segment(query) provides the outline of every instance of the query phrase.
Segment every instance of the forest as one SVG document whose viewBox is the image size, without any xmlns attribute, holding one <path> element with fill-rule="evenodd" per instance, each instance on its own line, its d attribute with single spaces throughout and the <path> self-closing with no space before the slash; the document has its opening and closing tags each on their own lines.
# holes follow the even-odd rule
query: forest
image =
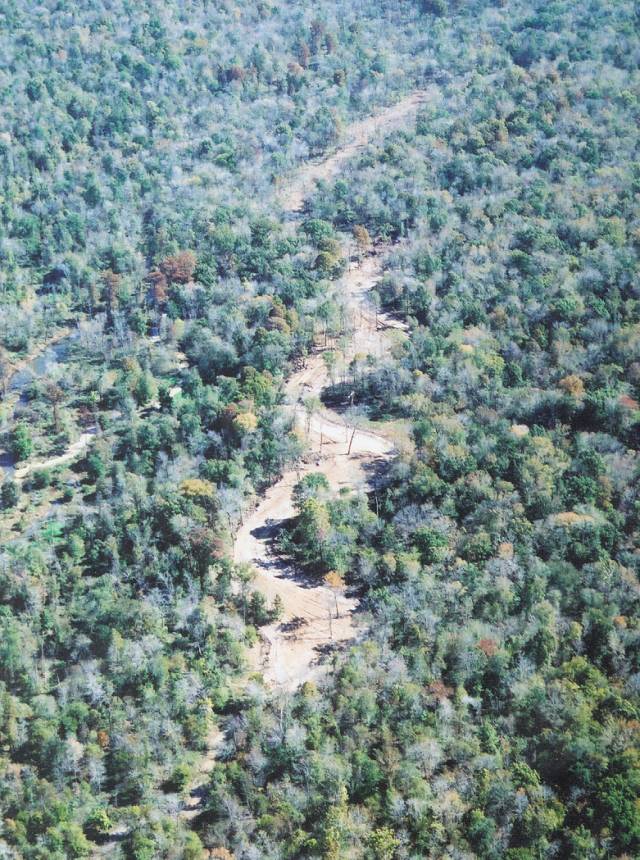
<svg viewBox="0 0 640 860">
<path fill-rule="evenodd" d="M 640 856 L 640 12 L 633 0 L 357 0 L 270 0 L 242 5 L 229 0 L 5 0 L 0 9 L 0 783 L 1 860 L 262 860 L 625 860 Z"/>
</svg>

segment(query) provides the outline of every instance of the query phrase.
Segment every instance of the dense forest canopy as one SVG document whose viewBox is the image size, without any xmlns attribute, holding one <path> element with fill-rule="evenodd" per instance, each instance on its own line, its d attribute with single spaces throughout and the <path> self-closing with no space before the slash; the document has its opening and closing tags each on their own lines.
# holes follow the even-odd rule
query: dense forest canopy
<svg viewBox="0 0 640 860">
<path fill-rule="evenodd" d="M 626 858 L 640 856 L 640 141 L 640 13 L 633 1 L 401 0 L 231 2 L 5 0 L 0 15 L 0 858 L 34 860 L 92 857 L 352 860 Z M 264 594 L 254 568 L 237 560 L 236 534 L 265 492 L 297 473 L 288 490 L 295 512 L 267 535 L 272 554 L 298 572 L 306 590 L 323 587 L 353 601 L 357 635 L 296 691 L 267 684 L 252 657 L 288 607 Z M 349 458 L 356 432 L 391 441 L 360 485 L 335 488 L 322 447 L 312 456 L 314 419 L 337 414 Z M 289 382 L 317 360 L 328 379 L 320 395 L 291 402 Z M 351 284 L 374 260 L 380 271 L 354 322 Z M 387 125 L 379 119 L 414 97 L 416 115 Z M 357 326 L 375 320 L 364 351 L 353 350 Z"/>
</svg>

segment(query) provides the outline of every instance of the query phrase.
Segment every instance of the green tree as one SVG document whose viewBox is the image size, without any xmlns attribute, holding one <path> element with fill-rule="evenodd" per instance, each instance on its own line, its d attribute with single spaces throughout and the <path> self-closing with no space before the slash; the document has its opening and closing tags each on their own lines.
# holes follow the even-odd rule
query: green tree
<svg viewBox="0 0 640 860">
<path fill-rule="evenodd" d="M 5 480 L 0 489 L 0 503 L 3 509 L 9 509 L 15 506 L 18 502 L 20 494 L 19 487 L 15 481 L 9 480 Z"/>
<path fill-rule="evenodd" d="M 368 846 L 372 860 L 393 860 L 400 842 L 391 829 L 387 827 L 375 829 L 368 839 Z"/>
<path fill-rule="evenodd" d="M 11 434 L 10 447 L 11 451 L 14 457 L 17 461 L 22 461 L 29 458 L 33 450 L 33 442 L 30 430 L 25 423 L 18 423 Z"/>
</svg>

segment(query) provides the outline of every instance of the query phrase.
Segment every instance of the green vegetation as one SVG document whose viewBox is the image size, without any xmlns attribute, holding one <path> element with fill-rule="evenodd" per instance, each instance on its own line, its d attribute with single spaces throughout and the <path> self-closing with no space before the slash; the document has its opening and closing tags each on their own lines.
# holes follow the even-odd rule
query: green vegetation
<svg viewBox="0 0 640 860">
<path fill-rule="evenodd" d="M 0 539 L 0 856 L 20 860 L 108 857 L 413 860 L 435 857 L 598 860 L 640 856 L 639 652 L 640 496 L 640 153 L 640 23 L 633 3 L 416 0 L 223 3 L 9 2 L 0 10 Z M 360 598 L 362 633 L 321 679 L 290 694 L 268 690 L 250 673 L 248 651 L 283 609 L 254 588 L 252 571 L 232 561 L 234 536 L 248 507 L 304 453 L 304 441 L 284 400 L 284 380 L 319 347 L 332 384 L 322 396 L 337 409 L 405 429 L 397 455 L 365 492 L 334 493 L 322 474 L 307 475 L 293 489 L 296 514 L 279 536 L 278 549 L 313 581 L 343 583 Z M 310 188 L 303 216 L 294 221 L 277 203 L 295 167 L 344 143 L 347 125 L 418 89 L 428 92 L 416 121 L 362 148 L 341 173 Z M 339 278 L 375 247 L 386 267 L 370 298 L 376 311 L 407 323 L 385 358 L 365 354 L 343 362 L 348 333 Z M 226 730 L 195 818 L 180 814 L 220 728 Z M 309 425 L 320 402 L 300 399 Z"/>
</svg>

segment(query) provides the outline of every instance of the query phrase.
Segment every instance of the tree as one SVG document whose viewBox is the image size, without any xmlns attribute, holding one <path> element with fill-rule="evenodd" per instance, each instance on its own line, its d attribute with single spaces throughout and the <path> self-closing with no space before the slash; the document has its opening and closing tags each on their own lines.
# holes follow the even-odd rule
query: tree
<svg viewBox="0 0 640 860">
<path fill-rule="evenodd" d="M 153 303 L 158 309 L 162 309 L 166 303 L 168 295 L 168 279 L 164 272 L 158 269 L 153 269 L 147 276 L 147 280 L 150 284 Z"/>
<path fill-rule="evenodd" d="M 348 794 L 345 786 L 341 785 L 336 802 L 330 805 L 325 816 L 322 836 L 323 840 L 323 860 L 340 860 L 343 854 L 348 812 Z"/>
<path fill-rule="evenodd" d="M 94 443 L 89 450 L 85 459 L 87 474 L 90 480 L 95 483 L 105 476 L 107 469 L 107 458 L 108 454 L 103 445 L 98 443 Z"/>
<path fill-rule="evenodd" d="M 195 573 L 199 579 L 201 591 L 205 591 L 209 575 L 209 570 L 214 560 L 218 556 L 219 550 L 219 543 L 216 537 L 209 528 L 197 527 L 190 532 L 188 543 Z"/>
<path fill-rule="evenodd" d="M 74 822 L 62 822 L 55 827 L 52 827 L 47 830 L 47 840 L 50 850 L 57 852 L 60 851 L 63 856 L 71 858 L 85 858 L 91 855 L 93 847 L 82 831 L 79 825 Z"/>
<path fill-rule="evenodd" d="M 5 510 L 15 507 L 18 502 L 20 493 L 18 484 L 16 482 L 9 480 L 5 480 L 0 489 L 0 503 Z"/>
<path fill-rule="evenodd" d="M 359 225 L 355 225 L 353 228 L 353 234 L 359 253 L 364 251 L 371 245 L 371 237 L 366 227 Z"/>
<path fill-rule="evenodd" d="M 154 400 L 158 394 L 158 387 L 152 375 L 149 371 L 145 371 L 138 376 L 135 388 L 135 397 L 138 404 L 143 406 Z"/>
<path fill-rule="evenodd" d="M 276 594 L 273 604 L 272 609 L 272 616 L 273 620 L 278 620 L 283 617 L 285 608 L 283 600 L 280 594 Z"/>
<path fill-rule="evenodd" d="M 110 832 L 113 827 L 113 823 L 106 809 L 102 807 L 96 807 L 89 815 L 85 821 L 84 828 L 89 838 L 94 839 L 100 838 L 105 836 Z"/>
<path fill-rule="evenodd" d="M 390 828 L 386 827 L 382 827 L 373 831 L 368 840 L 368 846 L 371 852 L 372 856 L 376 860 L 392 860 L 400 843 L 398 839 Z"/>
<path fill-rule="evenodd" d="M 323 500 L 327 497 L 330 487 L 328 480 L 324 474 L 320 472 L 315 472 L 306 475 L 299 481 L 295 485 L 292 492 L 292 501 L 295 507 L 299 509 L 307 499 L 318 499 Z"/>
<path fill-rule="evenodd" d="M 10 447 L 12 455 L 18 462 L 23 461 L 29 458 L 33 450 L 33 442 L 30 430 L 25 423 L 18 423 L 14 429 L 11 435 Z"/>
<path fill-rule="evenodd" d="M 425 564 L 432 564 L 441 560 L 448 546 L 449 541 L 447 535 L 441 531 L 428 526 L 422 526 L 414 532 L 414 542 L 420 553 L 421 561 Z"/>
<path fill-rule="evenodd" d="M 583 398 L 585 389 L 583 381 L 577 374 L 572 374 L 560 380 L 559 385 L 567 394 L 576 399 Z"/>
<path fill-rule="evenodd" d="M 614 841 L 621 851 L 629 851 L 636 853 L 640 848 L 640 812 L 637 801 L 640 782 L 637 771 L 633 776 L 630 772 L 608 777 L 602 781 L 598 791 L 598 810 L 602 823 L 613 836 Z"/>
<path fill-rule="evenodd" d="M 49 382 L 46 386 L 46 396 L 53 408 L 54 428 L 56 433 L 60 431 L 60 404 L 64 402 L 65 395 L 63 390 L 56 382 Z"/>
<path fill-rule="evenodd" d="M 112 322 L 115 311 L 118 309 L 119 299 L 119 291 L 121 283 L 121 276 L 109 269 L 102 273 L 103 291 L 103 301 L 106 303 L 108 319 Z"/>
<path fill-rule="evenodd" d="M 332 350 L 325 350 L 323 353 L 323 358 L 331 383 L 335 385 L 336 375 L 336 371 L 338 359 L 337 353 Z"/>
<path fill-rule="evenodd" d="M 329 536 L 331 527 L 329 513 L 326 506 L 315 498 L 308 498 L 300 505 L 300 512 L 295 531 L 295 536 L 299 542 L 302 549 L 306 550 L 306 555 L 309 560 L 318 558 L 323 563 L 326 555 L 326 547 L 325 543 Z"/>
<path fill-rule="evenodd" d="M 159 265 L 160 271 L 169 283 L 175 283 L 184 284 L 191 281 L 197 264 L 197 257 L 192 251 L 183 251 L 175 255 L 165 258 Z"/>
<path fill-rule="evenodd" d="M 191 769 L 186 763 L 178 763 L 173 769 L 165 784 L 167 791 L 182 793 L 189 783 L 191 776 Z"/>
<path fill-rule="evenodd" d="M 306 397 L 303 401 L 303 406 L 305 414 L 305 430 L 308 436 L 309 435 L 313 416 L 321 407 L 321 402 L 319 398 L 315 397 Z"/>
<path fill-rule="evenodd" d="M 187 833 L 185 841 L 185 845 L 182 857 L 182 860 L 203 860 L 207 856 L 211 857 L 214 856 L 211 852 L 206 852 L 199 837 L 195 832 L 192 831 Z"/>
</svg>

